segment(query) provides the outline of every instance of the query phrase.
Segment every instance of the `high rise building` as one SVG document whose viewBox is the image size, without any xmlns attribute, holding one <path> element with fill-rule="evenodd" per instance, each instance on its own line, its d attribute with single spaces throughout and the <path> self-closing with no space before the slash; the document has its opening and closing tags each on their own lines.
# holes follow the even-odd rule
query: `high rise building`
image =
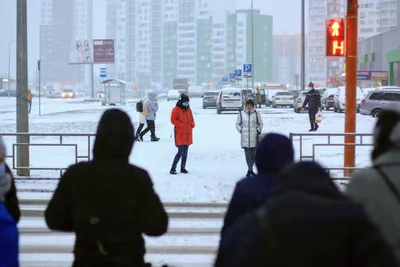
<svg viewBox="0 0 400 267">
<path fill-rule="evenodd" d="M 212 41 L 213 45 L 212 50 L 212 54 L 213 78 L 214 82 L 218 82 L 221 77 L 227 75 L 237 69 L 243 69 L 243 64 L 253 63 L 254 73 L 254 80 L 260 82 L 271 81 L 273 77 L 273 42 L 272 33 L 273 27 L 272 16 L 261 14 L 259 10 L 254 10 L 254 27 L 252 32 L 253 25 L 252 20 L 251 10 L 240 10 L 230 14 L 228 13 L 213 14 L 213 28 Z M 253 56 L 252 33 L 254 33 L 254 59 Z"/>
<path fill-rule="evenodd" d="M 77 66 L 70 65 L 70 47 L 71 43 L 78 39 L 82 41 L 88 37 L 88 23 L 87 23 L 89 8 L 87 4 L 87 0 L 41 0 L 41 16 L 40 41 L 41 76 L 43 84 L 69 84 L 78 87 L 85 87 L 85 66 Z M 86 84 L 90 83 L 87 78 Z"/>
<path fill-rule="evenodd" d="M 301 63 L 301 34 L 282 34 L 273 36 L 274 42 L 274 51 L 273 55 L 274 59 L 273 70 L 274 70 L 273 77 L 273 82 L 277 82 L 283 84 L 291 84 L 295 83 L 295 79 L 296 75 L 300 75 Z"/>
<path fill-rule="evenodd" d="M 359 40 L 361 40 L 378 34 L 383 33 L 400 26 L 400 0 L 359 0 Z"/>
</svg>

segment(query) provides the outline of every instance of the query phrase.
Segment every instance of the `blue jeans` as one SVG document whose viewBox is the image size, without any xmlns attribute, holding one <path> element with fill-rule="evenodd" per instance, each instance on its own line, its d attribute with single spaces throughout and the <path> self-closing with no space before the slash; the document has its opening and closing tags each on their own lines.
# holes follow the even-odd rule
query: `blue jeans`
<svg viewBox="0 0 400 267">
<path fill-rule="evenodd" d="M 174 159 L 172 167 L 175 168 L 176 168 L 179 161 L 181 158 L 181 168 L 185 168 L 186 167 L 186 163 L 187 159 L 188 151 L 189 146 L 187 145 L 180 145 L 176 147 L 178 147 L 178 151 Z"/>
<path fill-rule="evenodd" d="M 32 100 L 29 100 L 28 103 L 29 107 L 28 108 L 28 113 L 32 112 L 31 111 L 32 104 Z"/>
</svg>

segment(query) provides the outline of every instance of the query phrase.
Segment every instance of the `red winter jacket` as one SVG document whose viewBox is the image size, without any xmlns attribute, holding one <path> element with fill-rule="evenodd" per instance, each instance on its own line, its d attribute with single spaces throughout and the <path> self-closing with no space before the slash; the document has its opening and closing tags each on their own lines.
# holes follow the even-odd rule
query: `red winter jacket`
<svg viewBox="0 0 400 267">
<path fill-rule="evenodd" d="M 193 129 L 195 126 L 195 124 L 191 109 L 189 108 L 185 108 L 178 102 L 177 106 L 172 110 L 171 117 L 171 122 L 175 127 L 174 131 L 175 137 L 175 146 L 184 145 L 191 145 L 193 142 Z"/>
</svg>

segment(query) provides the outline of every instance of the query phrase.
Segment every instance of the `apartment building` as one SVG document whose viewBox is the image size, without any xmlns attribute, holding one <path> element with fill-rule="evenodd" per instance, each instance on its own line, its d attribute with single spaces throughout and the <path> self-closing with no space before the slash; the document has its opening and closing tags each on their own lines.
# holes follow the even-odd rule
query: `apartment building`
<svg viewBox="0 0 400 267">
<path fill-rule="evenodd" d="M 214 82 L 218 82 L 222 76 L 225 76 L 237 69 L 243 69 L 243 64 L 252 63 L 253 59 L 252 30 L 252 21 L 251 10 L 240 10 L 233 13 L 226 13 L 213 14 L 212 41 L 212 64 L 213 72 L 212 77 Z M 254 72 L 254 79 L 257 81 L 271 81 L 273 77 L 273 59 L 272 16 L 261 14 L 259 10 L 254 10 L 254 60 L 253 64 Z"/>
<path fill-rule="evenodd" d="M 400 0 L 359 0 L 359 40 L 371 37 L 378 34 L 386 32 L 399 26 L 400 20 Z"/>
<path fill-rule="evenodd" d="M 87 0 L 41 0 L 41 15 L 40 40 L 41 78 L 44 84 L 58 84 L 60 85 L 67 84 L 82 88 L 91 83 L 86 75 L 86 66 L 70 65 L 70 45 L 77 40 L 84 42 L 88 37 L 88 21 L 89 10 Z"/>
<path fill-rule="evenodd" d="M 295 79 L 295 75 L 300 75 L 301 63 L 301 34 L 281 34 L 279 35 L 273 35 L 274 48 L 273 59 L 274 64 L 273 73 L 273 82 L 277 82 L 281 84 L 293 84 Z"/>
</svg>

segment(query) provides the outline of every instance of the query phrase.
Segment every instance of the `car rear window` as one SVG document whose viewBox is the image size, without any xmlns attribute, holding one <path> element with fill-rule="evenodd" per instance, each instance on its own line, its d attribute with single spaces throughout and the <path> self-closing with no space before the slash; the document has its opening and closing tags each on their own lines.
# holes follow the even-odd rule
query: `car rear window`
<svg viewBox="0 0 400 267">
<path fill-rule="evenodd" d="M 242 94 L 238 91 L 223 91 L 222 94 L 224 96 L 229 96 L 240 97 L 241 95 Z"/>
<path fill-rule="evenodd" d="M 278 92 L 276 95 L 292 96 L 293 95 L 289 92 Z"/>
<path fill-rule="evenodd" d="M 207 92 L 209 93 L 205 93 L 204 96 L 216 96 L 220 93 L 218 92 Z"/>
</svg>

